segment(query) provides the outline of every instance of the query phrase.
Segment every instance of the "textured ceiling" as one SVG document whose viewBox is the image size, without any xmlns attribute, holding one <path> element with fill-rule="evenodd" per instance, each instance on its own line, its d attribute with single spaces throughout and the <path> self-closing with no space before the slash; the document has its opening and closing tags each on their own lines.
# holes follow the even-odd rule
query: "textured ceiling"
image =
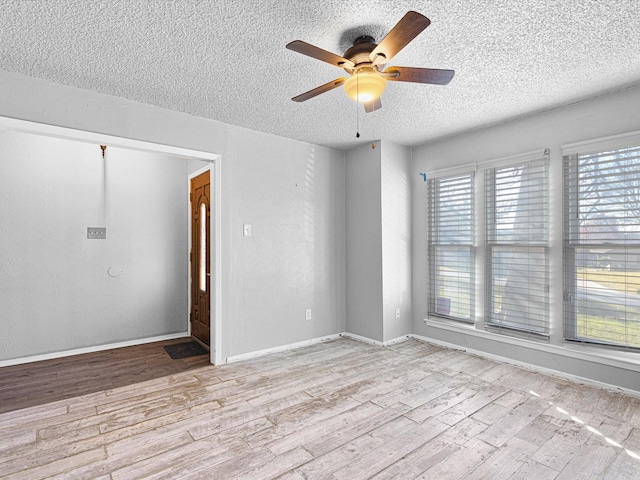
<svg viewBox="0 0 640 480">
<path fill-rule="evenodd" d="M 640 0 L 479 0 L 451 1 L 325 0 L 316 2 L 247 0 L 226 1 L 160 0 L 5 0 L 0 3 L 0 69 L 129 99 L 311 143 L 344 149 L 379 138 L 410 146 L 640 83 Z M 298 38 L 341 56 L 357 36 L 368 34 L 379 40 L 411 9 L 430 17 L 432 24 L 392 60 L 389 65 L 453 69 L 457 72 L 449 86 L 434 86 L 391 81 L 382 97 L 383 109 L 367 115 L 339 88 L 299 104 L 290 98 L 343 75 L 344 71 L 284 48 L 287 43 Z"/>
</svg>

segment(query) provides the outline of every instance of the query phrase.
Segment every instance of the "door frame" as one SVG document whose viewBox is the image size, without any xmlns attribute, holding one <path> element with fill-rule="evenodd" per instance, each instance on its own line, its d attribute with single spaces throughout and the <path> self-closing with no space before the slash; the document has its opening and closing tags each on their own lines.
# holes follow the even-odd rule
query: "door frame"
<svg viewBox="0 0 640 480">
<path fill-rule="evenodd" d="M 213 204 L 210 209 L 213 220 L 210 224 L 209 238 L 211 239 L 210 270 L 213 273 L 210 292 L 210 336 L 210 359 L 212 364 L 219 365 L 223 363 L 222 357 L 221 318 L 221 294 L 222 258 L 220 250 L 221 240 L 221 191 L 220 170 L 221 156 L 209 161 L 209 164 L 189 174 L 187 180 L 187 195 L 188 213 L 187 217 L 188 241 L 189 249 L 191 249 L 192 234 L 191 229 L 191 203 L 189 196 L 191 189 L 191 179 L 196 177 L 207 171 L 210 171 L 210 183 L 213 193 L 210 200 Z M 188 295 L 187 317 L 188 319 L 191 311 L 191 263 L 187 257 L 189 268 L 187 291 Z M 191 334 L 191 323 L 189 320 L 188 327 L 189 334 Z"/>
<path fill-rule="evenodd" d="M 0 116 L 0 127 L 27 133 L 61 138 L 81 142 L 109 145 L 116 147 L 147 152 L 173 155 L 184 158 L 187 163 L 191 159 L 200 161 L 209 162 L 205 169 L 215 169 L 214 181 L 212 185 L 214 192 L 213 199 L 215 208 L 210 212 L 215 215 L 214 221 L 210 225 L 213 234 L 210 238 L 214 239 L 215 245 L 210 260 L 214 262 L 215 282 L 211 292 L 214 308 L 211 313 L 213 318 L 211 331 L 215 342 L 211 344 L 214 352 L 210 357 L 210 363 L 217 365 L 224 364 L 222 354 L 222 339 L 221 335 L 222 327 L 222 291 L 221 280 L 222 276 L 221 233 L 222 224 L 221 219 L 221 169 L 221 155 L 215 153 L 127 138 L 77 129 L 18 119 L 4 116 Z M 190 219 L 188 215 L 186 225 L 190 243 Z M 190 334 L 189 311 L 185 317 Z M 86 351 L 96 351 L 104 349 L 99 347 L 91 347 Z M 191 209 L 188 193 L 185 199 L 188 209 Z M 147 342 L 131 341 L 124 342 L 133 345 Z M 187 179 L 187 194 L 190 190 L 189 179 Z M 188 295 L 188 306 L 190 311 L 190 295 Z M 57 358 L 62 355 L 55 354 L 52 358 Z M 188 251 L 185 259 L 188 261 Z"/>
</svg>

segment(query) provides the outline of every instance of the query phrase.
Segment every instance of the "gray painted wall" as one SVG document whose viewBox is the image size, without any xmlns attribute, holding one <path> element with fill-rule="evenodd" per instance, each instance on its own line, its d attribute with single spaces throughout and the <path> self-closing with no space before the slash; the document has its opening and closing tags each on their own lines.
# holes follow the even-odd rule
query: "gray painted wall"
<svg viewBox="0 0 640 480">
<path fill-rule="evenodd" d="M 411 333 L 411 202 L 409 177 L 411 154 L 410 149 L 387 141 L 377 141 L 375 150 L 369 144 L 350 150 L 346 162 L 347 194 L 346 214 L 347 224 L 347 332 L 383 343 Z M 400 308 L 400 318 L 396 317 L 396 308 Z"/>
<path fill-rule="evenodd" d="M 412 333 L 411 278 L 411 186 L 409 177 L 411 162 L 411 150 L 407 147 L 383 140 L 380 144 L 382 171 L 382 245 L 384 342 Z M 396 316 L 396 308 L 400 308 L 400 318 Z"/>
<path fill-rule="evenodd" d="M 629 362 L 619 367 L 607 365 L 597 350 L 586 351 L 586 355 L 574 355 L 563 346 L 562 335 L 562 168 L 561 145 L 629 132 L 640 129 L 640 87 L 620 92 L 448 139 L 414 149 L 411 174 L 413 190 L 413 267 L 412 280 L 413 302 L 413 331 L 418 335 L 491 354 L 638 391 L 638 373 L 640 366 L 636 355 L 631 355 Z M 418 173 L 505 157 L 550 147 L 550 307 L 551 335 L 549 351 L 511 345 L 508 337 L 497 335 L 482 337 L 426 325 L 428 280 L 427 257 L 427 217 L 420 208 L 426 201 L 426 185 Z M 478 307 L 476 313 L 482 324 L 482 309 Z M 476 283 L 482 283 L 482 278 L 476 278 Z"/>
<path fill-rule="evenodd" d="M 0 232 L 0 321 L 1 325 L 0 360 L 93 346 L 187 331 L 187 257 L 186 160 L 109 147 L 103 161 L 99 145 L 0 130 L 0 217 L 2 221 Z M 107 227 L 107 240 L 87 240 L 87 227 Z"/>
<path fill-rule="evenodd" d="M 219 154 L 223 158 L 215 173 L 222 176 L 221 207 L 222 294 L 221 299 L 222 358 L 279 346 L 346 331 L 345 268 L 345 156 L 343 152 L 265 134 L 93 92 L 81 90 L 6 72 L 0 72 L 3 94 L 0 98 L 0 116 L 14 118 Z M 185 198 L 175 206 L 187 212 L 187 177 L 192 168 L 183 163 L 182 170 L 174 176 Z M 37 342 L 49 351 L 61 349 L 57 339 L 45 336 Z M 253 224 L 253 237 L 241 236 L 244 222 Z M 58 228 L 66 233 L 69 223 L 75 222 L 73 214 L 62 213 L 69 216 Z M 105 319 L 96 327 L 108 331 L 112 324 Z M 35 289 L 33 293 L 40 310 L 46 310 Z M 312 321 L 305 320 L 305 308 L 312 308 Z M 132 311 L 146 307 L 145 301 L 138 301 Z M 2 325 L 12 320 L 0 311 Z M 129 239 L 136 230 L 128 230 L 122 234 Z M 186 303 L 187 285 L 180 288 Z M 31 169 L 12 174 L 31 175 Z M 19 241 L 17 237 L 10 236 L 8 241 Z M 181 231 L 186 236 L 186 224 Z M 95 299 L 98 293 L 88 293 Z M 21 356 L 28 354 L 19 348 Z"/>
<path fill-rule="evenodd" d="M 346 329 L 345 270 L 345 166 L 343 153 L 324 148 L 240 129 L 230 129 L 229 140 L 231 146 L 223 159 L 223 232 L 227 231 L 227 243 L 223 245 L 224 269 L 229 274 L 223 290 L 226 322 L 222 333 L 232 354 L 246 353 L 342 332 Z M 242 224 L 252 224 L 252 237 L 242 237 Z M 312 309 L 312 320 L 305 320 L 306 308 Z"/>
<path fill-rule="evenodd" d="M 385 323 L 388 307 L 399 298 L 385 299 L 383 243 L 387 230 L 383 215 L 384 181 L 393 178 L 388 191 L 403 183 L 400 166 L 392 176 L 385 175 L 384 145 L 373 151 L 368 144 L 347 153 L 339 152 L 154 107 L 0 71 L 3 94 L 0 98 L 0 116 L 4 116 L 220 154 L 223 160 L 216 172 L 222 175 L 222 314 L 223 358 L 345 331 L 383 342 L 403 332 L 403 324 Z M 556 205 L 551 217 L 552 229 L 551 316 L 556 325 L 562 310 L 560 276 L 557 265 L 561 265 L 560 212 L 557 207 L 561 186 L 558 174 L 562 144 L 640 129 L 640 89 L 637 88 L 415 148 L 409 176 L 412 243 L 411 261 L 412 332 L 425 337 L 637 390 L 638 367 L 614 367 L 587 360 L 512 345 L 504 337 L 484 338 L 425 325 L 427 285 L 424 202 L 425 191 L 419 172 L 511 155 L 549 146 L 554 176 L 550 191 Z M 0 290 L 3 359 L 14 343 L 25 339 L 3 333 L 12 320 L 6 313 L 6 290 Z M 61 348 L 57 334 L 37 339 L 39 350 Z M 52 225 L 55 235 L 64 235 L 77 220 L 72 209 L 62 226 Z M 37 314 L 47 311 L 47 301 L 37 299 L 43 288 L 33 289 Z M 101 296 L 94 292 L 87 295 L 103 309 L 114 308 L 111 302 L 100 303 Z M 552 346 L 561 349 L 561 331 L 552 328 Z M 254 237 L 242 237 L 242 223 L 253 223 Z M 96 327 L 106 332 L 113 326 L 110 320 L 97 323 Z M 176 175 L 185 190 L 186 176 L 193 166 Z M 11 233 L 3 242 L 20 242 L 23 238 Z M 313 320 L 304 321 L 304 308 L 312 308 Z M 32 174 L 32 169 L 22 168 L 12 176 Z M 137 301 L 129 312 L 136 313 L 144 306 Z M 64 322 L 47 331 L 68 330 Z M 65 274 L 63 265 L 50 275 L 57 276 Z M 402 312 L 406 310 L 406 296 L 400 296 Z M 401 238 L 391 243 L 402 249 Z M 44 239 L 32 248 L 44 248 Z M 135 231 L 131 225 L 124 235 Z M 85 341 L 81 334 L 75 344 Z M 3 199 L 9 190 L 0 190 Z M 101 257 L 89 254 L 90 261 Z M 186 208 L 186 201 L 175 208 Z"/>
<path fill-rule="evenodd" d="M 346 223 L 347 319 L 346 330 L 350 333 L 380 342 L 384 342 L 383 315 L 382 241 L 382 224 L 381 149 L 371 149 L 370 143 L 348 151 L 346 158 Z"/>
</svg>

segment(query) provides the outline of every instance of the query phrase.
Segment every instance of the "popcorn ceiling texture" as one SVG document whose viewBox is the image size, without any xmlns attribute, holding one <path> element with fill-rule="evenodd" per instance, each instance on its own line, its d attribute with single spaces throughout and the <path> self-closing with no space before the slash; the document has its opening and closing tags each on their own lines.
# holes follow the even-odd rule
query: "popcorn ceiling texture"
<svg viewBox="0 0 640 480">
<path fill-rule="evenodd" d="M 141 102 L 311 143 L 344 149 L 379 138 L 405 145 L 416 145 L 449 135 L 640 84 L 640 2 L 636 0 L 498 0 L 432 1 L 428 2 L 375 0 L 304 2 L 289 0 L 266 2 L 262 0 L 212 1 L 180 0 L 3 0 L 0 6 L 0 69 Z M 393 65 L 455 69 L 456 75 L 448 87 L 390 82 L 382 97 L 383 109 L 367 115 L 339 88 L 298 105 L 290 98 L 346 74 L 333 66 L 285 49 L 287 43 L 297 38 L 341 55 L 358 35 L 369 34 L 380 40 L 408 10 L 415 10 L 429 17 L 433 23 L 388 64 Z M 355 138 L 357 119 L 362 137 Z"/>
</svg>

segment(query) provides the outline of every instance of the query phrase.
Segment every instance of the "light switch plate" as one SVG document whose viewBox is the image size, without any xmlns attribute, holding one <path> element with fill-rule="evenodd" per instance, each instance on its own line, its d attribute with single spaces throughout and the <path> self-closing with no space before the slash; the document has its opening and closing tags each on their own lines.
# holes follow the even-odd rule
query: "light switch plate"
<svg viewBox="0 0 640 480">
<path fill-rule="evenodd" d="M 251 237 L 252 235 L 252 229 L 251 224 L 243 224 L 243 236 L 247 237 Z"/>
<path fill-rule="evenodd" d="M 104 227 L 87 227 L 87 239 L 106 239 L 106 228 Z"/>
</svg>

